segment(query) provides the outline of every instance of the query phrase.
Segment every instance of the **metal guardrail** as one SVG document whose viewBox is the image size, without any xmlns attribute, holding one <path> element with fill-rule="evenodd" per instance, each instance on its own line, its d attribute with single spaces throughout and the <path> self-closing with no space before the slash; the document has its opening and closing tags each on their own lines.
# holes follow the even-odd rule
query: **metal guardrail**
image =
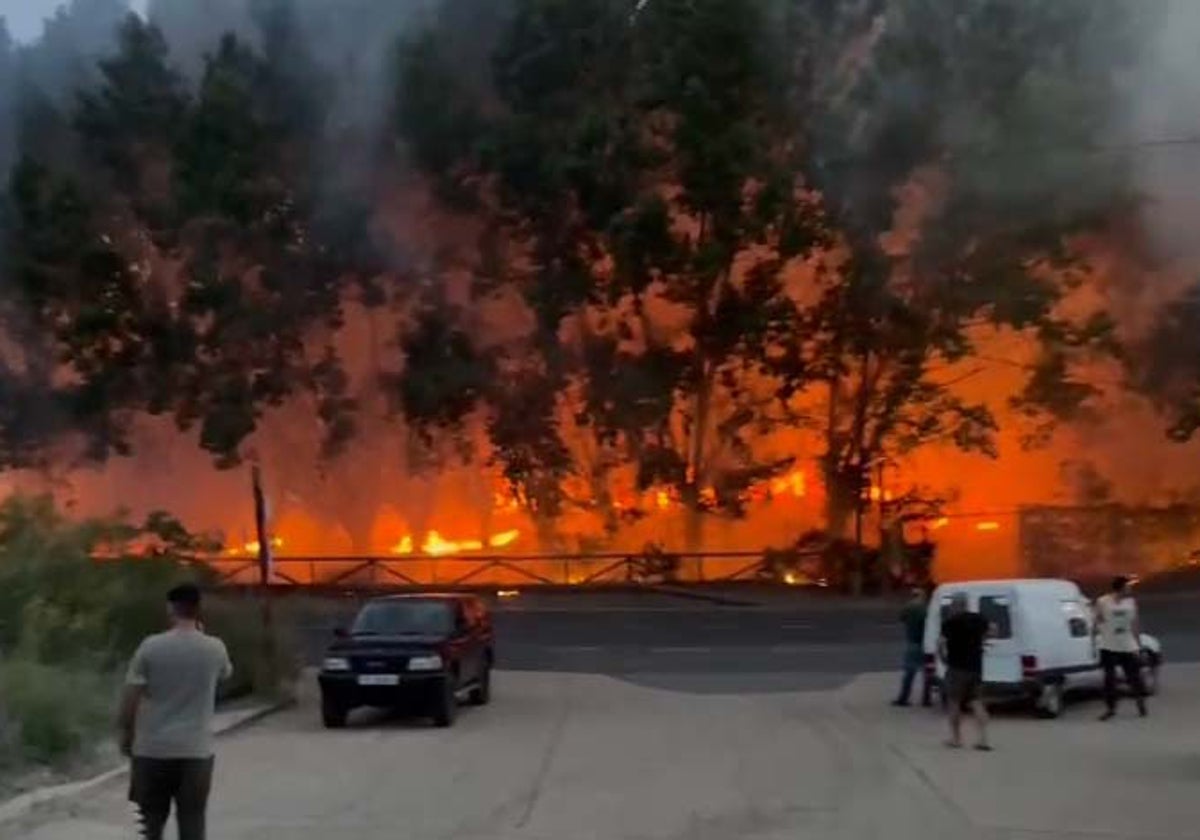
<svg viewBox="0 0 1200 840">
<path fill-rule="evenodd" d="M 648 554 L 606 553 L 575 555 L 369 556 L 297 556 L 272 558 L 271 584 L 286 586 L 335 586 L 349 588 L 366 588 L 450 586 L 578 586 L 638 583 L 705 583 L 760 580 L 769 574 L 761 551 L 729 551 L 686 554 Z M 215 572 L 220 583 L 235 585 L 256 584 L 261 581 L 258 558 L 238 557 L 211 557 L 198 560 Z"/>
</svg>

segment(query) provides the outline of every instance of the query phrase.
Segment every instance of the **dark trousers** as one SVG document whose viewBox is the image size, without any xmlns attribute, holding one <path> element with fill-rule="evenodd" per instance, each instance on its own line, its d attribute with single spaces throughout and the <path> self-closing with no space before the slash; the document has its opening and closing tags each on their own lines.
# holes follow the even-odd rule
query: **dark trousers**
<svg viewBox="0 0 1200 840">
<path fill-rule="evenodd" d="M 1142 678 L 1140 656 L 1136 653 L 1101 650 L 1100 654 L 1104 677 L 1104 698 L 1109 711 L 1115 710 L 1118 699 L 1118 668 L 1122 671 L 1139 709 L 1145 709 L 1145 689 Z"/>
<path fill-rule="evenodd" d="M 918 671 L 922 674 L 922 705 L 931 705 L 931 682 L 924 670 L 924 659 L 922 646 L 910 644 L 906 648 L 903 663 L 902 680 L 897 702 L 908 704 Z"/>
<path fill-rule="evenodd" d="M 174 805 L 179 840 L 204 840 L 206 833 L 206 811 L 211 786 L 214 762 L 212 758 L 202 759 L 162 759 L 133 757 L 131 771 L 130 800 L 139 808 L 143 838 L 147 840 L 162 840 L 167 821 Z"/>
</svg>

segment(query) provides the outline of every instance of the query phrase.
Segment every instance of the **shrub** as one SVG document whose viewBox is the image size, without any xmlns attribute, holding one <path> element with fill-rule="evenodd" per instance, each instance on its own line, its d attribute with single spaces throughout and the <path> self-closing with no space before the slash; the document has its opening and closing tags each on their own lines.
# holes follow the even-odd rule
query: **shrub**
<svg viewBox="0 0 1200 840">
<path fill-rule="evenodd" d="M 207 630 L 222 639 L 228 648 L 234 668 L 234 677 L 222 687 L 223 696 L 228 698 L 252 693 L 270 699 L 283 699 L 291 690 L 302 666 L 294 638 L 285 625 L 277 619 L 271 622 L 269 635 L 260 600 L 251 597 L 232 595 L 209 598 L 204 611 Z"/>
<path fill-rule="evenodd" d="M 115 681 L 94 672 L 37 663 L 21 657 L 0 663 L 0 742 L 10 763 L 60 766 L 84 752 L 112 727 L 115 697 Z"/>
<path fill-rule="evenodd" d="M 122 519 L 73 522 L 61 516 L 49 498 L 12 497 L 0 504 L 0 669 L 0 748 L 6 738 L 30 762 L 59 763 L 87 748 L 93 738 L 110 730 L 115 697 L 126 662 L 142 638 L 165 627 L 165 591 L 184 578 L 206 583 L 206 573 L 189 559 L 201 543 L 166 514 L 154 514 L 142 526 L 131 526 Z M 219 594 L 209 597 L 205 612 L 210 631 L 225 639 L 237 674 L 225 695 L 254 692 L 275 698 L 290 687 L 298 666 L 292 645 L 275 624 L 267 635 L 256 600 Z M 151 555 L 135 552 L 134 545 L 142 549 L 152 542 Z"/>
</svg>

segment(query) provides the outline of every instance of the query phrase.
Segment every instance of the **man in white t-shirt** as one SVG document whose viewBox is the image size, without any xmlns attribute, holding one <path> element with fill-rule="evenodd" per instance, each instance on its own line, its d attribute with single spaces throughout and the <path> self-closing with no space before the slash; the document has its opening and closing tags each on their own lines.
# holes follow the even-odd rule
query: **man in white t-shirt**
<svg viewBox="0 0 1200 840">
<path fill-rule="evenodd" d="M 167 596 L 171 630 L 146 638 L 136 651 L 129 667 L 120 721 L 121 748 L 131 759 L 130 798 L 139 808 L 144 839 L 162 840 L 169 815 L 174 805 L 179 840 L 205 840 L 206 814 L 214 763 L 213 719 L 218 683 L 231 675 L 232 667 L 225 645 L 218 638 L 205 634 L 200 624 L 200 590 L 190 583 L 174 587 Z"/>
<path fill-rule="evenodd" d="M 1111 592 L 1096 600 L 1094 632 L 1097 637 L 1101 663 L 1104 673 L 1104 693 L 1106 709 L 1100 720 L 1108 721 L 1115 715 L 1118 697 L 1117 670 L 1121 668 L 1137 704 L 1139 714 L 1144 717 L 1147 713 L 1144 687 L 1141 676 L 1140 645 L 1140 632 L 1137 603 L 1129 593 L 1129 578 L 1120 575 L 1113 580 Z"/>
</svg>

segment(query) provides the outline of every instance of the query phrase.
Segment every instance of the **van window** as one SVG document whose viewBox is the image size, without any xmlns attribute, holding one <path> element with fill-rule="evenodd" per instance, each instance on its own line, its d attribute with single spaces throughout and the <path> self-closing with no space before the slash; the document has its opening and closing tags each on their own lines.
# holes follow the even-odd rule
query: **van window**
<svg viewBox="0 0 1200 840">
<path fill-rule="evenodd" d="M 1074 638 L 1084 638 L 1090 635 L 1090 626 L 1082 606 L 1076 601 L 1062 601 L 1063 611 L 1067 618 L 1070 635 Z"/>
<path fill-rule="evenodd" d="M 1009 600 L 1006 596 L 984 595 L 979 598 L 979 613 L 991 624 L 992 638 L 1001 639 L 1012 639 L 1012 627 Z"/>
</svg>

